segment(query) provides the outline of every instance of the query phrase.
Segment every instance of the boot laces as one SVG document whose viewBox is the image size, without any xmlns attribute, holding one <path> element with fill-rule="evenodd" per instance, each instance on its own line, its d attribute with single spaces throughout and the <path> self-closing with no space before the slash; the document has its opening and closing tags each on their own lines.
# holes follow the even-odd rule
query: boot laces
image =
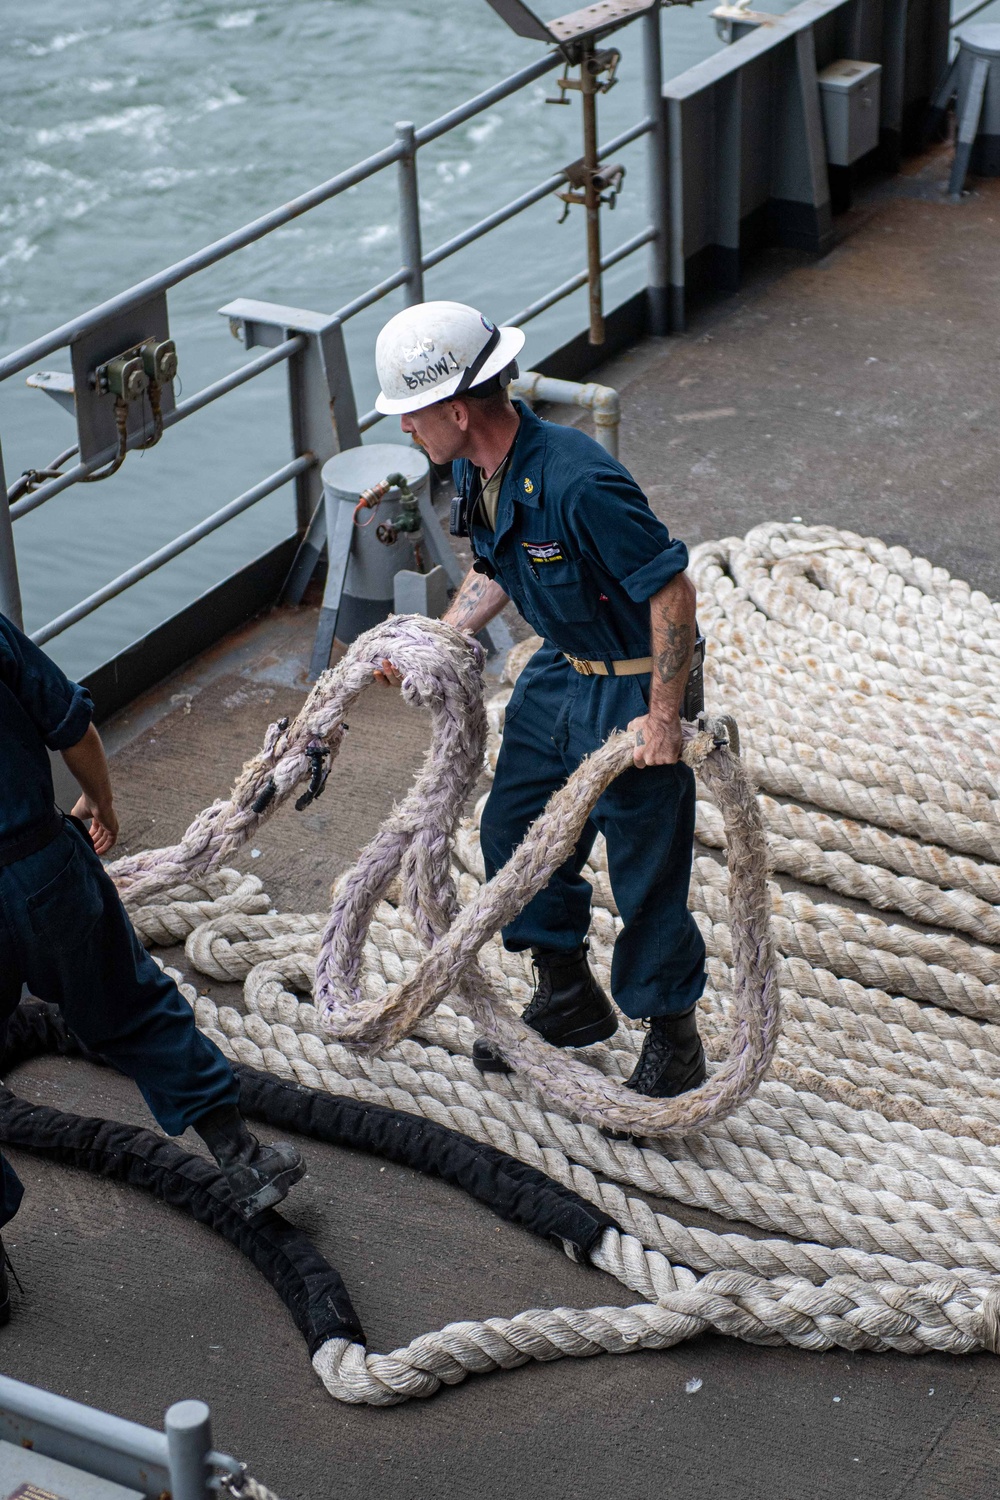
<svg viewBox="0 0 1000 1500">
<path fill-rule="evenodd" d="M 548 967 L 539 963 L 533 956 L 532 963 L 535 977 L 533 997 L 522 1014 L 522 1020 L 528 1024 L 547 1004 L 551 997 L 553 990 L 551 973 Z"/>
<path fill-rule="evenodd" d="M 632 1087 L 642 1093 L 644 1086 L 653 1085 L 659 1073 L 669 1064 L 677 1049 L 667 1038 L 657 1032 L 651 1027 L 649 1019 L 643 1019 L 643 1027 L 646 1033 L 633 1077 L 630 1081 Z"/>
</svg>

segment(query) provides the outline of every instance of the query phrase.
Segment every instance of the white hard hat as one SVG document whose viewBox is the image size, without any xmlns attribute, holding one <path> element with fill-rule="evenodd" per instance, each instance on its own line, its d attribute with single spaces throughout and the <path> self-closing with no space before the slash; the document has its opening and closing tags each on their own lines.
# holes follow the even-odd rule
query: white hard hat
<svg viewBox="0 0 1000 1500">
<path fill-rule="evenodd" d="M 502 373 L 513 363 L 525 341 L 525 335 L 516 327 L 498 327 L 473 307 L 450 301 L 429 301 L 412 306 L 394 316 L 381 330 L 376 345 L 376 367 L 381 388 L 375 407 L 384 414 L 412 412 L 461 393 Z"/>
</svg>

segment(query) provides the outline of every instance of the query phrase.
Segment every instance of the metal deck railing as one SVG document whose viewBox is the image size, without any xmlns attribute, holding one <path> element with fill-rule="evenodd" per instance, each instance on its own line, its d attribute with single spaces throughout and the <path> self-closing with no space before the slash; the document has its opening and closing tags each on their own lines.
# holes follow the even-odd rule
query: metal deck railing
<svg viewBox="0 0 1000 1500">
<path fill-rule="evenodd" d="M 201 1401 L 181 1401 L 166 1410 L 163 1433 L 4 1376 L 0 1376 L 0 1440 L 70 1467 L 85 1482 L 93 1476 L 153 1500 L 220 1500 L 220 1496 L 238 1497 L 244 1487 L 245 1465 L 212 1448 L 209 1408 Z M 26 1457 L 23 1475 L 11 1473 L 18 1467 L 8 1455 L 4 1475 L 26 1480 L 13 1493 L 48 1494 L 31 1482 L 37 1471 Z M 71 1477 L 62 1473 L 62 1483 Z"/>
<path fill-rule="evenodd" d="M 260 350 L 239 369 L 175 403 L 171 386 L 163 387 L 162 417 L 119 422 L 119 457 L 281 364 L 287 367 L 292 458 L 246 491 L 35 630 L 33 639 L 42 644 L 61 634 L 286 484 L 295 486 L 295 529 L 276 547 L 217 585 L 86 680 L 105 674 L 104 711 L 127 700 L 277 597 L 298 545 L 319 512 L 322 464 L 339 449 L 356 446 L 381 418 L 375 410 L 358 415 L 343 327 L 361 312 L 400 289 L 408 305 L 424 300 L 424 275 L 573 181 L 573 167 L 557 167 L 548 178 L 426 251 L 417 181 L 420 150 L 531 85 L 565 61 L 560 50 L 548 50 L 539 59 L 418 129 L 407 122 L 396 126 L 396 139 L 368 158 L 0 359 L 0 384 L 61 349 L 70 349 L 76 384 L 55 376 L 45 383 L 50 391 L 76 412 L 83 450 L 70 448 L 45 470 L 31 471 L 6 488 L 0 449 L 0 609 L 21 623 L 21 601 L 13 524 L 78 483 L 92 481 L 117 456 L 110 442 L 106 404 L 89 428 L 80 408 L 95 412 L 95 396 L 83 389 L 96 364 L 168 332 L 167 292 L 368 179 L 394 170 L 398 191 L 397 232 L 400 264 L 395 270 L 329 315 L 241 299 L 223 308 L 248 350 Z M 664 84 L 659 11 L 663 0 L 635 20 L 642 34 L 642 78 L 635 86 L 637 120 L 597 150 L 603 161 L 634 141 L 646 140 L 648 224 L 599 258 L 603 272 L 647 247 L 645 329 L 660 334 L 684 327 L 687 292 L 707 284 L 730 290 L 737 284 L 743 257 L 755 244 L 795 244 L 820 252 L 829 241 L 830 208 L 816 68 L 837 57 L 866 57 L 883 65 L 882 139 L 900 143 L 929 97 L 944 65 L 948 35 L 948 0 L 803 0 L 783 17 L 746 16 L 738 7 L 729 8 L 735 32 L 754 28 L 717 56 Z M 507 321 L 525 324 L 588 283 L 585 270 L 543 290 Z M 951 24 L 958 25 L 992 0 L 978 0 Z M 145 678 L 135 665 L 146 656 Z"/>
<path fill-rule="evenodd" d="M 320 498 L 319 467 L 339 447 L 352 446 L 382 418 L 376 410 L 357 417 L 342 329 L 351 318 L 401 288 L 407 305 L 424 300 L 424 274 L 566 185 L 571 180 L 562 169 L 428 251 L 424 251 L 417 169 L 419 151 L 559 67 L 565 60 L 560 51 L 548 51 L 537 60 L 422 127 L 399 123 L 394 142 L 326 181 L 76 317 L 0 359 L 0 383 L 29 370 L 45 357 L 90 340 L 114 347 L 118 327 L 123 350 L 133 344 L 135 320 L 146 309 L 159 308 L 166 323 L 166 292 L 368 179 L 394 169 L 398 180 L 399 268 L 324 318 L 276 307 L 243 330 L 246 344 L 271 343 L 266 353 L 172 406 L 163 416 L 162 433 L 277 365 L 288 362 L 292 431 L 300 435 L 291 460 L 226 505 L 34 631 L 32 639 L 45 644 L 285 484 L 296 483 L 296 535 L 302 535 Z M 601 160 L 647 135 L 652 140 L 649 154 L 654 222 L 602 256 L 604 271 L 650 245 L 649 285 L 666 287 L 665 185 L 660 95 L 662 69 L 658 6 L 638 19 L 643 31 L 645 113 L 635 124 L 598 148 Z M 65 450 L 46 470 L 30 471 L 6 489 L 0 448 L 0 493 L 7 493 L 9 506 L 0 505 L 0 609 L 20 624 L 22 616 L 13 524 L 71 487 L 97 475 L 115 456 L 113 448 L 81 459 L 79 446 Z M 588 282 L 586 270 L 539 295 L 508 322 L 525 324 Z M 148 434 L 145 427 L 129 432 L 126 449 L 142 448 Z M 309 407 L 328 412 L 325 440 L 322 418 L 310 420 Z M 64 388 L 65 405 L 73 403 L 68 388 Z M 295 330 L 304 317 L 310 326 Z"/>
</svg>

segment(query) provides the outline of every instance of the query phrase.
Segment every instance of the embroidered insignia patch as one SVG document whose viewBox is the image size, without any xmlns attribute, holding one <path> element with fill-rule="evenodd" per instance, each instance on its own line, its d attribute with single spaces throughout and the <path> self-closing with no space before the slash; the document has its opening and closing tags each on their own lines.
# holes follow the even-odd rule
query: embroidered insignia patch
<svg viewBox="0 0 1000 1500">
<path fill-rule="evenodd" d="M 535 487 L 532 480 L 528 477 L 524 477 L 523 484 L 524 492 L 529 495 L 533 494 Z"/>
<path fill-rule="evenodd" d="M 537 542 L 522 541 L 522 545 L 532 563 L 548 563 L 565 561 L 561 544 L 555 541 Z"/>
</svg>

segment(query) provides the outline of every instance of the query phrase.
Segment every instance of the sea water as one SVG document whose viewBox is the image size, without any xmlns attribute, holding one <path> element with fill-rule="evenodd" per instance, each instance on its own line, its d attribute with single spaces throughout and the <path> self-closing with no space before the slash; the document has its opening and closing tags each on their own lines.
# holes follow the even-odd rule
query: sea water
<svg viewBox="0 0 1000 1500">
<path fill-rule="evenodd" d="M 0 350 L 9 351 L 390 143 L 397 120 L 426 123 L 538 56 L 540 45 L 515 37 L 483 0 L 294 0 L 236 7 L 231 0 L 156 0 L 126 7 L 108 0 L 37 0 L 4 13 L 0 54 Z M 27 626 L 34 630 L 288 461 L 287 371 L 281 366 L 172 430 L 158 448 L 136 455 L 108 482 L 75 486 L 14 525 Z M 216 310 L 239 295 L 330 313 L 399 266 L 395 172 L 392 168 L 170 291 L 171 332 L 179 348 L 181 394 L 190 394 L 247 358 Z M 554 72 L 418 153 L 424 252 L 581 155 L 579 96 L 566 108 L 546 102 L 557 93 Z M 74 674 L 98 665 L 294 528 L 290 485 L 53 641 L 52 653 Z M 558 223 L 563 205 L 551 197 L 426 275 L 425 294 L 470 301 L 502 321 L 585 265 L 582 209 Z M 0 431 L 8 484 L 25 468 L 45 465 L 76 438 L 71 417 L 21 376 L 0 385 Z M 719 49 L 709 0 L 663 12 L 664 76 L 673 76 Z M 633 25 L 613 39 L 623 54 L 617 85 L 598 101 L 603 141 L 643 117 L 641 29 Z M 627 170 L 622 197 L 602 221 L 606 250 L 647 225 L 644 141 L 620 153 Z M 372 348 L 380 324 L 403 304 L 399 291 L 348 324 L 348 341 L 359 411 L 371 408 L 376 390 Z M 526 368 L 586 326 L 584 291 L 527 325 Z M 611 308 L 645 283 L 646 253 L 642 251 L 607 274 L 604 301 Z M 39 362 L 42 368 L 69 370 L 63 350 Z M 372 433 L 379 442 L 394 439 L 387 421 Z"/>
</svg>

